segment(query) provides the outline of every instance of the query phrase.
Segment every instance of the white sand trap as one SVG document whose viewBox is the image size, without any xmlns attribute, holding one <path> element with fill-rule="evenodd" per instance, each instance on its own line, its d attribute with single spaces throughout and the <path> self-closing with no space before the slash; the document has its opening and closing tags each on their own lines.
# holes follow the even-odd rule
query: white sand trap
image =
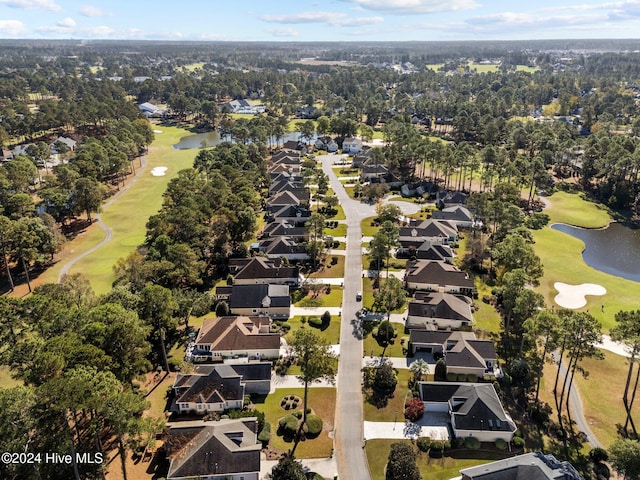
<svg viewBox="0 0 640 480">
<path fill-rule="evenodd" d="M 601 296 L 607 293 L 606 289 L 602 286 L 597 284 L 587 283 L 576 285 L 571 285 L 560 282 L 554 282 L 554 288 L 559 292 L 554 299 L 559 306 L 570 309 L 579 309 L 587 304 L 586 295 L 590 295 Z"/>
<path fill-rule="evenodd" d="M 153 130 L 154 133 L 159 134 L 163 133 L 163 131 L 159 130 Z"/>
<path fill-rule="evenodd" d="M 166 172 L 168 168 L 163 166 L 159 167 L 154 167 L 151 171 L 151 175 L 154 176 L 165 176 Z"/>
</svg>

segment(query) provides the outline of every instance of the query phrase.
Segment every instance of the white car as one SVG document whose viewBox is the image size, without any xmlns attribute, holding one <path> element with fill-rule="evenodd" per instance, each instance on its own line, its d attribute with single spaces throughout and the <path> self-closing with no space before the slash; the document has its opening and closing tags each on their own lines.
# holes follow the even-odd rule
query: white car
<svg viewBox="0 0 640 480">
<path fill-rule="evenodd" d="M 362 299 L 362 291 L 357 291 L 356 296 L 356 301 L 361 301 Z"/>
</svg>

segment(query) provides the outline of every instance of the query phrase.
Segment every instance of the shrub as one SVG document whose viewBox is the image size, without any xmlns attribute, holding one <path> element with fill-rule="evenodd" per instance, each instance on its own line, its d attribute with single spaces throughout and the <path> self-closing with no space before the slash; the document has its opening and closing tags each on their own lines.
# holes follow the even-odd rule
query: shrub
<svg viewBox="0 0 640 480">
<path fill-rule="evenodd" d="M 410 421 L 414 422 L 423 416 L 424 412 L 424 403 L 420 399 L 416 398 L 412 398 L 407 402 L 404 413 L 405 417 Z"/>
<path fill-rule="evenodd" d="M 467 379 L 467 375 L 462 373 L 458 373 L 460 374 L 457 374 L 457 381 L 460 382 L 465 382 Z"/>
<path fill-rule="evenodd" d="M 328 327 L 331 321 L 331 315 L 329 311 L 325 311 L 322 315 L 321 320 L 321 324 L 323 329 L 329 328 Z"/>
<path fill-rule="evenodd" d="M 291 324 L 290 324 L 287 322 L 283 322 L 280 326 L 281 330 L 286 333 L 287 332 L 291 329 Z"/>
<path fill-rule="evenodd" d="M 525 442 L 523 438 L 519 437 L 513 437 L 513 439 L 512 441 L 514 446 L 520 448 L 524 447 Z"/>
<path fill-rule="evenodd" d="M 323 422 L 320 416 L 312 414 L 307 415 L 306 426 L 308 435 L 312 436 L 316 436 L 320 434 L 323 428 Z"/>
<path fill-rule="evenodd" d="M 293 415 L 287 415 L 279 419 L 279 427 L 285 432 L 283 433 L 295 434 L 298 424 L 298 419 Z"/>
<path fill-rule="evenodd" d="M 445 442 L 444 440 L 443 447 L 445 449 L 450 449 L 451 447 L 451 442 L 447 440 Z"/>
<path fill-rule="evenodd" d="M 433 441 L 435 442 L 431 442 L 430 446 L 431 450 L 442 450 L 443 448 L 443 443 L 440 441 Z"/>
<path fill-rule="evenodd" d="M 466 377 L 466 381 L 469 382 L 476 383 L 478 380 L 478 376 L 474 374 L 468 374 Z"/>
<path fill-rule="evenodd" d="M 452 382 L 458 381 L 457 380 L 457 374 L 453 373 L 447 373 L 446 376 L 446 380 Z"/>
<path fill-rule="evenodd" d="M 480 447 L 480 442 L 477 438 L 473 437 L 468 437 L 464 439 L 464 444 L 465 448 L 472 449 L 479 449 Z"/>
<path fill-rule="evenodd" d="M 397 379 L 392 367 L 390 363 L 385 363 L 377 368 L 375 373 L 374 384 L 374 388 L 380 392 L 389 393 L 393 392 L 395 390 L 397 383 Z"/>
<path fill-rule="evenodd" d="M 593 448 L 589 453 L 589 456 L 591 460 L 595 463 L 599 463 L 604 462 L 608 460 L 608 452 L 604 449 L 599 447 L 595 447 L 597 448 Z"/>
<path fill-rule="evenodd" d="M 302 316 L 301 319 L 301 323 L 304 324 L 308 321 L 307 320 L 306 316 Z"/>
<path fill-rule="evenodd" d="M 428 437 L 419 437 L 417 441 L 417 446 L 419 450 L 423 452 L 427 452 L 428 451 L 431 444 L 431 439 Z"/>
<path fill-rule="evenodd" d="M 502 439 L 497 439 L 495 442 L 495 446 L 500 450 L 506 450 L 508 446 L 507 442 Z"/>
<path fill-rule="evenodd" d="M 434 371 L 434 376 L 436 381 L 441 381 L 446 379 L 447 375 L 446 368 L 446 364 L 444 360 L 443 359 L 439 359 L 436 363 Z"/>
<path fill-rule="evenodd" d="M 456 437 L 455 439 L 454 437 L 453 443 L 454 447 L 459 448 L 463 446 L 464 444 L 464 438 L 460 437 Z"/>
<path fill-rule="evenodd" d="M 265 422 L 263 428 L 260 432 L 257 437 L 258 441 L 262 442 L 263 443 L 268 443 L 270 439 L 271 435 L 271 426 L 269 422 Z"/>
<path fill-rule="evenodd" d="M 297 419 L 301 419 L 303 415 L 302 412 L 303 411 L 296 411 L 291 414 L 297 418 Z"/>
<path fill-rule="evenodd" d="M 309 317 L 308 321 L 309 325 L 315 328 L 319 328 L 318 329 L 322 328 L 322 321 L 320 318 L 313 316 L 314 317 Z"/>
<path fill-rule="evenodd" d="M 220 301 L 216 306 L 215 312 L 218 317 L 224 316 L 228 316 L 230 312 L 229 307 L 229 305 L 224 301 Z"/>
</svg>

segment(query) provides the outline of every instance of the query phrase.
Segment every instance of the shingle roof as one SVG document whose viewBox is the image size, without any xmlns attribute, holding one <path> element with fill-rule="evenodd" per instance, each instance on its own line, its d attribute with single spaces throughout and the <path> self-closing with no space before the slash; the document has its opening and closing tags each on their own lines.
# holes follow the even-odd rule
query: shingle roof
<svg viewBox="0 0 640 480">
<path fill-rule="evenodd" d="M 451 285 L 459 286 L 465 288 L 474 288 L 474 280 L 466 273 L 461 271 L 454 266 L 445 262 L 426 260 L 420 260 L 413 262 L 408 262 L 406 267 L 407 271 L 406 280 L 409 282 L 435 284 L 442 286 Z"/>
<path fill-rule="evenodd" d="M 546 455 L 541 452 L 532 452 L 478 466 L 460 470 L 461 474 L 472 480 L 582 480 L 582 477 L 569 462 L 557 460 L 553 455 Z"/>
<path fill-rule="evenodd" d="M 245 418 L 236 420 L 222 420 L 218 422 L 184 422 L 184 425 L 173 425 L 164 444 L 171 461 L 167 477 L 170 480 L 176 478 L 190 478 L 239 473 L 260 472 L 260 453 L 261 445 L 256 443 L 256 435 L 257 423 L 255 418 Z"/>
<path fill-rule="evenodd" d="M 438 318 L 449 320 L 455 320 L 472 322 L 473 318 L 471 312 L 470 303 L 466 298 L 447 293 L 433 292 L 428 293 L 418 292 L 414 295 L 414 301 L 409 302 L 408 315 L 415 316 Z"/>
<path fill-rule="evenodd" d="M 179 393 L 176 399 L 176 403 L 217 403 L 227 401 L 242 400 L 244 395 L 244 387 L 241 383 L 241 376 L 230 367 L 224 365 L 220 365 L 215 368 L 207 375 L 194 374 L 186 375 L 180 375 L 177 377 L 173 387 Z"/>
<path fill-rule="evenodd" d="M 232 310 L 235 308 L 260 308 L 290 306 L 289 286 L 285 285 L 263 284 L 254 284 L 252 285 L 232 285 L 231 297 L 229 305 Z"/>
<path fill-rule="evenodd" d="M 299 269 L 295 267 L 274 266 L 272 260 L 262 257 L 254 257 L 233 277 L 236 279 L 265 279 L 298 278 L 299 274 Z"/>
<path fill-rule="evenodd" d="M 220 351 L 274 349 L 280 348 L 280 335 L 276 333 L 268 333 L 269 317 L 226 316 L 222 317 L 205 319 L 198 335 L 195 343 L 199 345 L 206 344 L 211 345 L 211 351 Z"/>
</svg>

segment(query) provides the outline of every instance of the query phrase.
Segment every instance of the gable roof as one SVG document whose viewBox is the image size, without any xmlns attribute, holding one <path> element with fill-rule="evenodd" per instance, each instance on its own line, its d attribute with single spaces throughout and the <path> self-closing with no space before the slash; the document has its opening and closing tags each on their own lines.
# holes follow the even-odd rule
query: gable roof
<svg viewBox="0 0 640 480">
<path fill-rule="evenodd" d="M 217 369 L 222 366 L 226 368 L 231 368 L 234 372 L 242 377 L 242 381 L 270 380 L 271 376 L 271 369 L 272 363 L 268 361 L 251 361 L 246 363 L 218 365 L 220 364 L 198 364 L 194 365 L 194 373 L 204 375 L 208 375 L 212 370 Z"/>
<path fill-rule="evenodd" d="M 418 224 L 407 227 L 401 227 L 399 236 L 422 237 L 456 237 L 458 234 L 458 230 L 457 225 L 443 220 L 427 219 Z"/>
<path fill-rule="evenodd" d="M 583 478 L 569 462 L 557 460 L 553 455 L 540 452 L 531 452 L 482 465 L 459 470 L 463 476 L 472 480 L 582 480 Z"/>
<path fill-rule="evenodd" d="M 207 477 L 212 475 L 256 472 L 260 471 L 260 454 L 261 444 L 256 443 L 257 418 L 244 418 L 233 420 L 223 420 L 216 422 L 182 422 L 178 425 L 172 425 L 165 441 L 165 447 L 171 462 L 167 476 L 168 479 Z"/>
<path fill-rule="evenodd" d="M 205 319 L 196 339 L 195 343 L 199 345 L 206 344 L 211 345 L 211 351 L 221 351 L 273 349 L 279 348 L 281 336 L 277 333 L 269 333 L 269 318 L 262 316 L 225 316 L 227 317 L 209 318 Z"/>
<path fill-rule="evenodd" d="M 406 278 L 407 282 L 435 284 L 441 286 L 452 285 L 474 289 L 474 281 L 466 272 L 462 272 L 453 265 L 444 262 L 429 260 L 417 260 L 407 262 L 406 269 Z"/>
<path fill-rule="evenodd" d="M 413 316 L 427 317 L 471 322 L 473 319 L 471 312 L 470 301 L 465 297 L 458 296 L 447 293 L 433 292 L 428 293 L 418 292 L 414 296 L 414 300 L 409 303 L 408 310 L 408 315 Z"/>
<path fill-rule="evenodd" d="M 289 288 L 287 285 L 265 284 L 255 284 L 253 285 L 233 285 L 231 291 L 231 296 L 229 304 L 231 309 L 238 308 L 257 308 L 280 307 L 289 307 L 291 299 L 289 293 Z"/>
<path fill-rule="evenodd" d="M 301 238 L 307 238 L 309 235 L 305 227 L 302 227 L 293 225 L 286 220 L 281 220 L 277 221 L 273 221 L 265 226 L 262 232 L 262 237 L 270 237 L 285 236 Z M 275 213 L 280 217 L 289 218 L 284 215 L 280 215 L 281 210 Z M 300 209 L 295 209 L 296 213 Z M 302 213 L 300 218 L 303 218 Z"/>
<path fill-rule="evenodd" d="M 236 279 L 268 279 L 291 278 L 298 278 L 299 274 L 299 269 L 295 267 L 274 266 L 273 261 L 263 257 L 254 257 L 233 277 Z"/>
<path fill-rule="evenodd" d="M 177 393 L 176 399 L 176 403 L 216 403 L 237 400 L 242 400 L 244 395 L 244 387 L 241 382 L 241 376 L 231 366 L 225 365 L 217 365 L 207 374 L 178 374 L 173 386 Z"/>
<path fill-rule="evenodd" d="M 447 207 L 440 211 L 435 211 L 431 214 L 433 219 L 439 219 L 452 221 L 465 222 L 469 222 L 473 220 L 473 216 L 469 210 L 465 207 L 461 205 L 454 205 L 456 206 Z"/>
<path fill-rule="evenodd" d="M 269 207 L 292 205 L 298 205 L 304 202 L 308 202 L 310 197 L 308 190 L 303 188 L 291 188 L 286 190 L 280 191 L 272 195 L 267 199 L 266 203 Z"/>
<path fill-rule="evenodd" d="M 445 261 L 450 260 L 456 256 L 450 246 L 445 244 L 435 243 L 433 241 L 427 240 L 415 249 L 416 258 L 426 260 L 430 260 Z"/>
</svg>

